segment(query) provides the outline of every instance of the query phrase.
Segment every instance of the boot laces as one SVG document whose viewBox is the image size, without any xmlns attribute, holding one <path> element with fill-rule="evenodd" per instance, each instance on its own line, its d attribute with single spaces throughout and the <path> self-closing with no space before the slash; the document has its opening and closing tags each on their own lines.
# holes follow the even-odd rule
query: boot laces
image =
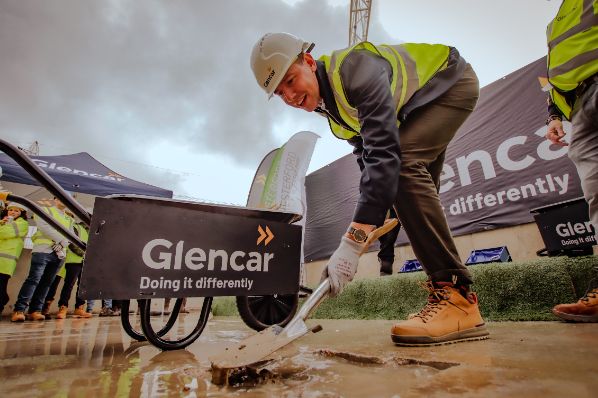
<svg viewBox="0 0 598 398">
<path fill-rule="evenodd" d="M 585 302 L 589 302 L 590 298 L 598 298 L 598 287 L 587 292 L 580 300 Z"/>
<path fill-rule="evenodd" d="M 430 281 L 426 281 L 421 284 L 423 288 L 429 292 L 428 301 L 426 305 L 413 317 L 419 317 L 422 321 L 426 322 L 439 311 L 442 307 L 447 305 L 448 300 L 450 296 L 450 292 L 443 287 L 435 287 Z"/>
</svg>

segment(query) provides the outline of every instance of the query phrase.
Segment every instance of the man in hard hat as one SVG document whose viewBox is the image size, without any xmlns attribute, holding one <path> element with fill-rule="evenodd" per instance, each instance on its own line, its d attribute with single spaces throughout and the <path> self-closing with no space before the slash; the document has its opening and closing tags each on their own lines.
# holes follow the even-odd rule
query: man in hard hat
<svg viewBox="0 0 598 398">
<path fill-rule="evenodd" d="M 333 135 L 354 145 L 354 153 L 363 164 L 360 183 L 360 194 L 352 221 L 326 266 L 333 296 L 339 294 L 345 285 L 353 279 L 367 234 L 383 223 L 388 209 L 394 206 L 411 243 L 415 254 L 427 273 L 429 296 L 427 305 L 418 313 L 392 327 L 391 338 L 397 345 L 430 345 L 487 338 L 488 333 L 478 308 L 477 296 L 469 289 L 473 279 L 460 259 L 440 202 L 438 190 L 446 148 L 458 129 L 473 110 L 479 95 L 479 82 L 471 67 L 454 48 L 443 45 L 405 43 L 398 45 L 376 45 L 366 42 L 314 59 L 310 52 L 314 45 L 288 33 L 269 33 L 260 38 L 253 48 L 250 63 L 258 84 L 270 98 L 275 94 L 290 106 L 319 114 L 327 118 Z"/>
<path fill-rule="evenodd" d="M 556 145 L 569 146 L 568 155 L 575 165 L 580 178 L 582 189 L 589 208 L 589 217 L 594 229 L 596 242 L 598 242 L 598 62 L 598 28 L 596 12 L 598 1 L 564 0 L 561 5 L 557 14 L 547 27 L 547 39 L 548 49 L 547 66 L 548 77 L 544 89 L 549 92 L 547 128 L 546 138 Z M 575 322 L 598 322 L 598 272 L 584 296 L 575 303 L 556 305 L 551 312 L 562 319 Z M 565 139 L 562 121 L 564 117 L 572 122 L 572 129 L 569 144 Z"/>
</svg>

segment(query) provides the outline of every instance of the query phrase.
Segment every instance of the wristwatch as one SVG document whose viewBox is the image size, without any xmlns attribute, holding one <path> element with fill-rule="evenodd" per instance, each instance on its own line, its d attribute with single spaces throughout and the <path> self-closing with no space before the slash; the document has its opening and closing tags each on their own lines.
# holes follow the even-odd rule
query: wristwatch
<svg viewBox="0 0 598 398">
<path fill-rule="evenodd" d="M 353 227 L 350 227 L 347 232 L 351 237 L 353 240 L 359 243 L 363 243 L 365 242 L 367 238 L 367 233 L 363 230 L 361 229 L 357 229 Z"/>
</svg>

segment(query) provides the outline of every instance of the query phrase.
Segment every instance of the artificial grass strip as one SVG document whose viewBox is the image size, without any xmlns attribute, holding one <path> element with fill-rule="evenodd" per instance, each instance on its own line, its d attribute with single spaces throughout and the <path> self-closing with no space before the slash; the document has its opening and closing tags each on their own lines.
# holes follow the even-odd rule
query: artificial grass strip
<svg viewBox="0 0 598 398">
<path fill-rule="evenodd" d="M 540 321 L 556 319 L 550 311 L 555 304 L 574 302 L 585 293 L 589 281 L 594 275 L 593 267 L 598 267 L 598 258 L 593 256 L 574 258 L 560 257 L 521 262 L 480 264 L 469 267 L 475 283 L 473 287 L 478 294 L 481 313 L 487 321 Z M 337 298 L 326 300 L 314 314 L 314 318 L 391 319 L 406 319 L 408 314 L 418 312 L 425 304 L 427 293 L 418 286 L 427 278 L 423 272 L 415 272 L 353 282 Z"/>
<path fill-rule="evenodd" d="M 236 297 L 223 296 L 225 297 L 214 297 L 212 305 L 212 314 L 215 316 L 239 316 L 239 314 L 236 305 Z"/>
<path fill-rule="evenodd" d="M 469 267 L 474 279 L 473 289 L 478 293 L 481 314 L 488 321 L 544 321 L 557 319 L 551 313 L 552 307 L 557 304 L 574 302 L 585 294 L 590 279 L 598 275 L 594 268 L 598 266 L 598 257 L 594 256 L 572 258 L 566 257 L 541 258 L 534 261 L 502 263 L 478 264 Z M 421 283 L 425 281 L 426 275 L 421 271 L 371 279 L 354 281 L 336 298 L 325 300 L 311 318 L 331 319 L 406 319 L 409 314 L 417 312 L 425 305 L 427 292 L 421 288 Z M 235 297 L 215 297 L 212 309 L 214 315 L 227 316 L 238 316 Z"/>
</svg>

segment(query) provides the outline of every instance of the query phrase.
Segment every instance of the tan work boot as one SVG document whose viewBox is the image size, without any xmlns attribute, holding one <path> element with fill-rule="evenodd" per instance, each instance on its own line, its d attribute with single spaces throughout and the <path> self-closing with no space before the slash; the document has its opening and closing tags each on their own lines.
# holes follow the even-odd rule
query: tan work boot
<svg viewBox="0 0 598 398">
<path fill-rule="evenodd" d="M 429 281 L 426 287 L 430 292 L 427 305 L 418 313 L 411 316 L 408 320 L 397 323 L 391 328 L 391 338 L 396 345 L 405 346 L 421 346 L 445 344 L 462 341 L 486 339 L 489 333 L 480 314 L 475 293 L 467 293 L 467 299 L 451 283 L 439 283 L 435 288 Z"/>
<path fill-rule="evenodd" d="M 42 315 L 41 311 L 35 311 L 31 313 L 28 313 L 27 316 L 27 320 L 34 321 L 41 321 L 45 320 L 45 316 L 43 315 Z"/>
<path fill-rule="evenodd" d="M 46 317 L 49 318 L 50 312 L 50 307 L 54 300 L 49 300 L 44 303 L 41 313 Z"/>
<path fill-rule="evenodd" d="M 59 308 L 59 310 L 56 315 L 55 318 L 58 319 L 65 319 L 67 316 L 68 307 L 63 305 L 62 304 Z"/>
<path fill-rule="evenodd" d="M 25 315 L 23 311 L 16 311 L 12 313 L 11 318 L 11 322 L 24 322 L 25 320 Z"/>
<path fill-rule="evenodd" d="M 92 317 L 92 313 L 86 312 L 84 308 L 84 305 L 82 305 L 78 307 L 77 306 L 73 313 L 73 316 L 79 318 L 88 318 Z"/>
<path fill-rule="evenodd" d="M 564 320 L 574 322 L 598 322 L 598 287 L 588 292 L 584 297 L 583 297 L 575 303 L 571 304 L 559 304 L 552 309 L 553 314 Z"/>
</svg>

